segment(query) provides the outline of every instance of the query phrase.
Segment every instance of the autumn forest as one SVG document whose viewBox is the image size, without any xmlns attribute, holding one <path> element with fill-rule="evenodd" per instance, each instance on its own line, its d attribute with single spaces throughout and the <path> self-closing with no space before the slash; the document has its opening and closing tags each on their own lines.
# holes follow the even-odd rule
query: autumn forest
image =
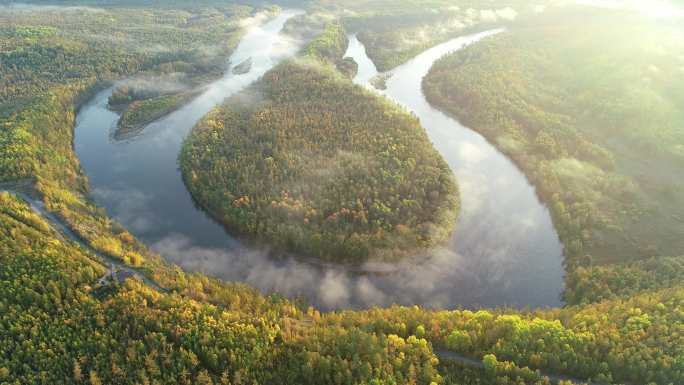
<svg viewBox="0 0 684 385">
<path fill-rule="evenodd" d="M 34 0 L 20 2 L 0 1 L 0 384 L 313 384 L 415 385 L 684 384 L 684 5 L 675 1 L 587 1 L 389 0 L 231 1 Z M 500 163 L 514 170 L 476 175 L 481 168 Z M 402 71 L 414 68 L 420 79 L 412 84 Z M 502 291 L 516 297 L 515 303 L 496 295 Z M 551 300 L 535 302 L 541 291 Z"/>
</svg>

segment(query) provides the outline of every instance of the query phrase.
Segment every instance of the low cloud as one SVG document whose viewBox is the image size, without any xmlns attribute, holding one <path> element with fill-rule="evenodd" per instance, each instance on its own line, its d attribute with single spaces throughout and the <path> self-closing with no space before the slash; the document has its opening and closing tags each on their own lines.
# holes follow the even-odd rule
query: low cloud
<svg viewBox="0 0 684 385">
<path fill-rule="evenodd" d="M 435 249 L 427 255 L 394 263 L 371 263 L 361 267 L 370 269 L 368 273 L 349 271 L 338 265 L 319 265 L 291 257 L 277 258 L 270 255 L 270 251 L 244 247 L 239 241 L 231 240 L 227 248 L 195 246 L 190 238 L 178 234 L 165 237 L 151 244 L 152 248 L 170 260 L 188 270 L 199 271 L 227 281 L 242 281 L 265 292 L 278 292 L 291 298 L 302 298 L 325 310 L 348 308 L 367 308 L 373 306 L 405 305 L 420 304 L 429 307 L 452 308 L 458 305 L 471 306 L 490 306 L 498 302 L 501 296 L 512 299 L 511 293 L 502 293 L 491 288 L 504 287 L 516 287 L 515 279 L 517 267 L 520 263 L 515 252 L 511 252 L 506 241 L 494 246 L 481 239 L 482 232 L 491 232 L 491 224 L 461 232 L 453 242 L 464 243 L 469 248 L 462 250 L 470 255 L 467 259 L 458 251 L 459 247 Z M 520 232 L 530 231 L 531 218 Z M 383 264 L 387 273 L 373 273 L 383 270 Z M 514 238 L 520 234 L 510 234 Z"/>
<path fill-rule="evenodd" d="M 577 4 L 610 9 L 620 9 L 633 11 L 648 17 L 659 19 L 671 19 L 684 18 L 684 9 L 671 1 L 663 0 L 572 0 L 568 1 L 564 1 L 560 4 Z"/>
<path fill-rule="evenodd" d="M 163 76 L 144 76 L 127 79 L 117 83 L 117 87 L 128 87 L 137 90 L 144 91 L 151 91 L 162 94 L 180 92 L 188 89 L 187 85 L 183 83 L 185 75 L 181 73 L 174 73 L 170 74 L 166 74 Z"/>
<path fill-rule="evenodd" d="M 117 218 L 120 222 L 125 223 L 128 228 L 135 233 L 140 234 L 152 230 L 156 227 L 158 220 L 156 220 L 153 211 L 146 209 L 154 197 L 139 191 L 127 188 L 123 188 L 119 190 L 101 187 L 93 189 L 91 193 L 95 197 L 97 201 L 116 202 L 117 204 L 109 210 L 110 215 Z"/>
<path fill-rule="evenodd" d="M 265 11 L 257 13 L 253 16 L 241 19 L 239 22 L 239 26 L 242 28 L 250 28 L 259 27 L 270 17 L 270 13 Z"/>
<path fill-rule="evenodd" d="M 496 13 L 498 17 L 504 20 L 511 21 L 516 19 L 517 17 L 517 12 L 513 8 L 507 7 L 497 10 Z"/>
<path fill-rule="evenodd" d="M 99 13 L 106 12 L 104 9 L 95 7 L 83 6 L 70 6 L 48 5 L 42 5 L 10 2 L 6 4 L 0 4 L 0 9 L 4 8 L 7 9 L 21 11 L 42 11 L 65 12 L 95 12 Z"/>
<path fill-rule="evenodd" d="M 481 22 L 488 23 L 494 23 L 500 21 L 511 21 L 517 19 L 517 12 L 513 8 L 507 7 L 499 9 L 495 10 L 489 9 L 484 9 L 479 11 L 479 18 Z"/>
</svg>

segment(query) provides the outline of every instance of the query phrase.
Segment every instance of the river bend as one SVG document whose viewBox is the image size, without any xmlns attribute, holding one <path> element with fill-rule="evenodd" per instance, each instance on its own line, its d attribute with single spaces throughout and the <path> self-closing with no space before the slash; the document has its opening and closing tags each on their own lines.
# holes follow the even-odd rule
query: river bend
<svg viewBox="0 0 684 385">
<path fill-rule="evenodd" d="M 147 126 L 142 135 L 123 141 L 114 141 L 111 136 L 119 116 L 106 108 L 111 89 L 99 93 L 79 111 L 75 133 L 75 150 L 90 181 L 92 196 L 112 217 L 165 258 L 190 271 L 200 271 L 223 280 L 244 282 L 266 292 L 277 292 L 292 298 L 299 297 L 323 309 L 360 308 L 398 304 L 433 307 L 522 306 L 557 306 L 562 287 L 561 247 L 546 208 L 539 202 L 532 187 L 514 165 L 481 137 L 428 105 L 421 91 L 421 80 L 435 60 L 447 53 L 482 38 L 482 34 L 456 39 L 429 50 L 393 71 L 385 94 L 417 115 L 434 143 L 456 174 L 461 188 L 463 208 L 453 240 L 420 263 L 406 261 L 391 265 L 369 264 L 363 270 L 393 271 L 387 274 L 368 274 L 333 265 L 318 265 L 293 257 L 273 259 L 267 249 L 250 246 L 227 234 L 223 227 L 197 208 L 186 189 L 177 166 L 177 157 L 183 140 L 198 120 L 212 108 L 252 83 L 281 60 L 296 53 L 300 45 L 280 34 L 284 23 L 299 12 L 287 10 L 273 19 L 252 28 L 247 32 L 229 60 L 235 66 L 251 58 L 252 65 L 248 72 L 235 74 L 229 69 L 223 78 L 213 83 L 194 101 L 164 118 Z M 348 52 L 360 65 L 359 82 L 365 84 L 376 73 L 362 46 L 353 36 Z"/>
</svg>

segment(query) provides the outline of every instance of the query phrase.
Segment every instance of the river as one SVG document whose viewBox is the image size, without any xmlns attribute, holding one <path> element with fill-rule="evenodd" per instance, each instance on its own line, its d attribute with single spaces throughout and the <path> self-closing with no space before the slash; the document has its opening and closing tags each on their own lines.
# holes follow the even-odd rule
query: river
<svg viewBox="0 0 684 385">
<path fill-rule="evenodd" d="M 266 292 L 277 292 L 292 298 L 301 298 L 322 309 L 361 308 L 398 304 L 445 308 L 489 306 L 557 306 L 562 285 L 561 250 L 547 211 L 537 200 L 533 189 L 519 171 L 482 138 L 427 105 L 422 96 L 420 81 L 434 59 L 464 43 L 462 38 L 434 48 L 394 71 L 387 94 L 416 113 L 420 117 L 430 136 L 458 176 L 462 194 L 463 208 L 455 237 L 449 244 L 421 262 L 406 261 L 391 265 L 369 264 L 359 270 L 393 272 L 385 274 L 371 274 L 333 265 L 318 265 L 297 257 L 272 258 L 266 248 L 248 246 L 230 235 L 195 205 L 183 183 L 177 165 L 177 157 L 182 142 L 196 122 L 212 108 L 256 80 L 279 61 L 295 53 L 300 45 L 279 33 L 286 21 L 299 11 L 285 11 L 278 16 L 249 30 L 230 58 L 233 67 L 251 58 L 252 66 L 246 74 L 235 74 L 229 69 L 224 77 L 208 86 L 202 95 L 184 107 L 145 128 L 142 135 L 123 141 L 111 139 L 119 115 L 107 109 L 107 100 L 113 89 L 102 91 L 81 109 L 77 118 L 74 147 L 90 183 L 92 197 L 115 219 L 162 256 L 189 271 L 200 271 L 223 280 L 244 282 Z M 349 53 L 357 59 L 363 72 L 372 70 L 362 45 L 353 38 Z M 474 41 L 479 35 L 465 38 Z"/>
</svg>

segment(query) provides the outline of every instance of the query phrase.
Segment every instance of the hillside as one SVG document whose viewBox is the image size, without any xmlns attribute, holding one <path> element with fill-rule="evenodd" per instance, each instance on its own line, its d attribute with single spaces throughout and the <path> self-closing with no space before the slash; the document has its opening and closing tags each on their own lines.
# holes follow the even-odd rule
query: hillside
<svg viewBox="0 0 684 385">
<path fill-rule="evenodd" d="M 424 81 L 424 89 L 430 102 L 455 116 L 468 126 L 483 134 L 521 167 L 551 210 L 556 227 L 564 244 L 568 266 L 614 263 L 661 255 L 678 255 L 684 247 L 684 151 L 684 96 L 682 62 L 684 47 L 681 27 L 673 23 L 646 20 L 628 13 L 577 10 L 570 13 L 550 12 L 499 35 L 444 58 L 434 66 Z"/>
<path fill-rule="evenodd" d="M 266 240 L 279 249 L 337 261 L 358 262 L 370 259 L 394 260 L 417 253 L 446 239 L 452 231 L 458 207 L 458 191 L 449 168 L 432 146 L 416 119 L 387 102 L 354 85 L 335 71 L 327 62 L 337 63 L 346 49 L 345 31 L 336 24 L 304 49 L 300 58 L 280 65 L 242 95 L 234 97 L 199 123 L 185 143 L 180 160 L 185 181 L 194 198 L 215 217 L 235 231 Z"/>
</svg>

